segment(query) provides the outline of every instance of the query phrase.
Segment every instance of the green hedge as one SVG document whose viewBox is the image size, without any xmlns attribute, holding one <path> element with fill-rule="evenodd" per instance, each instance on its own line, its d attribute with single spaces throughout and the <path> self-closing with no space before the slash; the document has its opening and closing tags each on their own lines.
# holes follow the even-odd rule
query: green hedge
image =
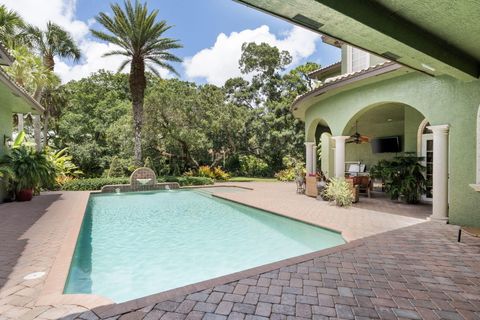
<svg viewBox="0 0 480 320">
<path fill-rule="evenodd" d="M 91 178 L 87 179 L 78 179 L 72 180 L 68 182 L 63 185 L 62 190 L 71 191 L 83 191 L 100 190 L 103 186 L 107 185 L 124 184 L 129 184 L 129 178 Z"/>
<path fill-rule="evenodd" d="M 69 191 L 87 191 L 100 190 L 103 186 L 108 185 L 125 184 L 129 184 L 129 178 L 91 178 L 89 179 L 76 179 L 68 182 L 63 185 L 62 190 Z M 177 182 L 180 186 L 201 185 L 210 185 L 214 183 L 213 179 L 202 177 L 180 177 L 169 176 L 165 177 L 158 177 L 157 180 L 159 182 Z"/>
<path fill-rule="evenodd" d="M 214 183 L 214 180 L 210 178 L 206 177 L 183 176 L 179 177 L 171 176 L 167 176 L 162 178 L 157 178 L 158 181 L 171 182 L 177 182 L 181 186 L 203 185 L 210 185 Z"/>
</svg>

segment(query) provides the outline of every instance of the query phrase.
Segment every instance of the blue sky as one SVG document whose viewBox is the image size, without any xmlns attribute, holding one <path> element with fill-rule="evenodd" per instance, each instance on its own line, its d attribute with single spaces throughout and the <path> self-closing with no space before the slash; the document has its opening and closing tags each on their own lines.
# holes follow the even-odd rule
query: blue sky
<svg viewBox="0 0 480 320">
<path fill-rule="evenodd" d="M 175 65 L 183 79 L 202 83 L 206 82 L 221 84 L 226 78 L 237 75 L 239 47 L 243 41 L 265 41 L 291 51 L 294 57 L 294 66 L 309 61 L 314 61 L 325 66 L 339 60 L 339 50 L 321 42 L 317 35 L 300 29 L 287 22 L 229 0 L 158 0 L 148 2 L 149 8 L 159 9 L 159 17 L 174 26 L 166 35 L 180 40 L 184 48 L 175 51 L 176 55 L 186 60 L 184 64 Z M 89 34 L 88 27 L 99 28 L 93 19 L 100 11 L 110 12 L 110 1 L 88 0 L 51 0 L 47 2 L 34 0 L 0 0 L 0 2 L 12 7 L 31 23 L 41 26 L 49 19 L 61 24 L 74 35 L 84 53 L 84 58 L 77 66 L 68 61 L 58 61 L 56 70 L 66 81 L 83 77 L 101 67 L 114 70 L 119 65 L 119 60 L 100 58 L 102 50 L 110 49 Z M 31 14 L 41 10 L 40 16 Z M 164 72 L 164 76 L 168 77 L 172 75 Z M 222 32 L 225 36 L 218 38 Z M 44 6 L 38 6 L 39 1 Z"/>
</svg>

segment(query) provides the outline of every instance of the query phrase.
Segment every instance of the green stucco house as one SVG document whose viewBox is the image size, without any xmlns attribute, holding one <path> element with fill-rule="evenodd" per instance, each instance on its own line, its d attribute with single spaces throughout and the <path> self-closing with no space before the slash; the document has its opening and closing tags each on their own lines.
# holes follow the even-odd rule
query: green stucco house
<svg viewBox="0 0 480 320">
<path fill-rule="evenodd" d="M 393 157 L 400 152 L 413 152 L 426 157 L 427 174 L 432 186 L 423 199 L 432 202 L 432 219 L 463 225 L 480 226 L 480 40 L 479 6 L 475 1 L 459 1 L 437 0 L 411 1 L 378 0 L 364 1 L 313 0 L 237 0 L 242 3 L 285 19 L 323 35 L 323 41 L 342 49 L 342 61 L 309 74 L 318 82 L 316 88 L 297 98 L 292 106 L 293 115 L 305 122 L 306 135 L 305 139 L 307 172 L 316 172 L 316 147 L 321 143 L 321 169 L 328 177 L 343 176 L 349 163 L 362 164 L 367 169 L 380 160 Z M 369 143 L 350 143 L 349 139 L 356 131 L 373 140 L 398 139 L 398 150 L 380 153 Z"/>
<path fill-rule="evenodd" d="M 39 114 L 43 112 L 43 107 L 28 94 L 22 87 L 17 84 L 6 74 L 4 70 L 0 67 L 0 156 L 4 154 L 12 137 L 12 122 L 13 114 Z M 0 43 L 0 66 L 8 66 L 12 64 L 14 60 L 13 58 L 4 47 Z M 5 196 L 5 189 L 1 180 L 0 181 L 0 202 L 2 202 Z"/>
</svg>

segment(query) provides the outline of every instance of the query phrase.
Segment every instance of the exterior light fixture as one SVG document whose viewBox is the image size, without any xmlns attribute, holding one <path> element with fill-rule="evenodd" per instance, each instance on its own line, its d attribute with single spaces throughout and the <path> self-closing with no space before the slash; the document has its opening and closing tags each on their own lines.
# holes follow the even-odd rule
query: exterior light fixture
<svg viewBox="0 0 480 320">
<path fill-rule="evenodd" d="M 423 63 L 421 64 L 422 68 L 423 68 L 432 72 L 435 72 L 436 70 L 436 69 L 427 64 Z"/>
<path fill-rule="evenodd" d="M 390 118 L 389 119 L 388 117 L 387 122 L 392 122 L 394 120 Z"/>
</svg>

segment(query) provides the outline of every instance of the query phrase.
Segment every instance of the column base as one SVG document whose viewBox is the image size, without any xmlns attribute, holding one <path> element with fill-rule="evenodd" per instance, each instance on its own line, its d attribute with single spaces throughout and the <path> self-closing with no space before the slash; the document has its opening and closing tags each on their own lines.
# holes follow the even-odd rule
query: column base
<svg viewBox="0 0 480 320">
<path fill-rule="evenodd" d="M 428 217 L 427 218 L 428 221 L 433 221 L 445 223 L 448 223 L 448 217 L 436 217 L 432 215 Z"/>
</svg>

